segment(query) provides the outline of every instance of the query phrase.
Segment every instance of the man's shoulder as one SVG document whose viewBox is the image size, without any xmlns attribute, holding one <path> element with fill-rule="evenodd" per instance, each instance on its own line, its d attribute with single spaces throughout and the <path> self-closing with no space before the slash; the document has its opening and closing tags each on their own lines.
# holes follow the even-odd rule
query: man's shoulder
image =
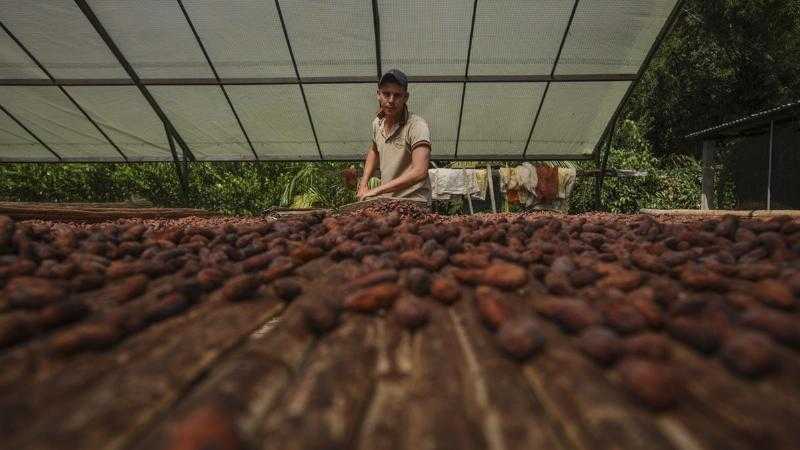
<svg viewBox="0 0 800 450">
<path fill-rule="evenodd" d="M 421 116 L 412 112 L 409 112 L 409 115 L 407 121 L 408 124 L 421 123 L 426 124 L 427 126 L 427 121 Z"/>
</svg>

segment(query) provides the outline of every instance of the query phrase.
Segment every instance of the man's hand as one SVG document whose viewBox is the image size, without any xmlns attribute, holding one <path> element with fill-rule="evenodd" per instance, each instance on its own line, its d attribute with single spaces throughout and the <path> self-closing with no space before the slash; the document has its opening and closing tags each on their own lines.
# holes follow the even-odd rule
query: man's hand
<svg viewBox="0 0 800 450">
<path fill-rule="evenodd" d="M 357 198 L 360 200 L 364 197 L 367 191 L 369 191 L 368 185 L 364 183 L 360 183 L 358 186 L 357 193 Z"/>
<path fill-rule="evenodd" d="M 379 189 L 380 188 L 369 189 L 365 189 L 363 192 L 360 188 L 358 194 L 358 198 L 360 202 L 367 198 L 376 196 L 380 194 L 381 193 Z"/>
</svg>

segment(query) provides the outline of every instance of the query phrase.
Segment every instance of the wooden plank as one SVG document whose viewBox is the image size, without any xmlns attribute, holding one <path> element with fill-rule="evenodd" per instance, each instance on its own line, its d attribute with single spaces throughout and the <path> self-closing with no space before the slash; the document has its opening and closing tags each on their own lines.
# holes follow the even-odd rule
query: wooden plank
<svg viewBox="0 0 800 450">
<path fill-rule="evenodd" d="M 348 448 L 357 433 L 374 385 L 373 371 L 376 360 L 375 337 L 375 320 L 364 316 L 351 315 L 335 330 L 324 337 L 310 355 L 306 366 L 289 388 L 286 394 L 264 420 L 264 427 L 257 439 L 263 449 Z"/>
<path fill-rule="evenodd" d="M 70 366 L 42 382 L 22 387 L 23 391 L 11 401 L 25 404 L 24 410 L 30 414 L 25 421 L 25 426 L 3 439 L 12 448 L 39 449 L 114 449 L 121 448 L 129 436 L 174 402 L 224 354 L 239 344 L 243 338 L 281 311 L 282 305 L 271 299 L 225 306 L 199 313 L 200 309 L 193 312 L 191 321 L 181 321 L 185 326 L 177 328 L 158 325 L 131 339 L 115 351 L 82 361 L 80 367 Z"/>
<path fill-rule="evenodd" d="M 293 379 L 298 376 L 301 366 L 306 363 L 310 351 L 316 339 L 306 328 L 302 311 L 296 304 L 289 306 L 283 315 L 270 321 L 250 336 L 246 343 L 214 367 L 206 378 L 170 411 L 164 414 L 164 420 L 154 420 L 152 429 L 147 431 L 143 438 L 133 437 L 130 442 L 133 448 L 142 450 L 167 447 L 170 440 L 170 432 L 194 412 L 221 403 L 225 405 L 238 425 L 245 440 L 253 440 L 259 431 L 266 412 L 273 408 Z"/>
<path fill-rule="evenodd" d="M 544 407 L 535 396 L 520 369 L 520 365 L 501 354 L 471 308 L 471 298 L 463 300 L 449 310 L 449 314 L 463 351 L 469 369 L 472 391 L 467 396 L 483 414 L 484 434 L 490 437 L 488 441 L 492 449 L 554 449 L 573 448 L 566 439 L 558 423 L 548 415 Z"/>
</svg>

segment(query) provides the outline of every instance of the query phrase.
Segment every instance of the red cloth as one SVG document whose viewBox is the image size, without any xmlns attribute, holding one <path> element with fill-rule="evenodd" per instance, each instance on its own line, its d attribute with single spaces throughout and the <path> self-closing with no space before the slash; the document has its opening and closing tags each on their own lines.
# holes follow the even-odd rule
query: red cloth
<svg viewBox="0 0 800 450">
<path fill-rule="evenodd" d="M 535 189 L 538 202 L 544 204 L 549 203 L 556 199 L 558 194 L 558 169 L 559 168 L 541 165 L 535 165 L 538 179 L 536 189 Z"/>
</svg>

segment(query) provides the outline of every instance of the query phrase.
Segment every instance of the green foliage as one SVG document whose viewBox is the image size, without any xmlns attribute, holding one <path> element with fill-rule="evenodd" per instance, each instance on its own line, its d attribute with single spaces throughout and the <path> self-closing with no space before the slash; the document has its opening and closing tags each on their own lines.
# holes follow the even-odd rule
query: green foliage
<svg viewBox="0 0 800 450">
<path fill-rule="evenodd" d="M 0 200 L 46 202 L 118 202 L 139 198 L 147 200 L 158 206 L 199 208 L 231 214 L 258 214 L 270 206 L 292 206 L 298 196 L 299 205 L 333 207 L 355 201 L 355 190 L 346 188 L 341 179 L 341 170 L 348 164 L 337 162 L 313 163 L 199 162 L 189 164 L 189 183 L 184 197 L 173 163 L 105 164 L 0 164 Z M 290 201 L 283 201 L 289 185 Z"/>
<path fill-rule="evenodd" d="M 616 168 L 631 168 L 648 173 L 643 177 L 606 177 L 602 197 L 602 209 L 618 213 L 633 213 L 642 208 L 669 209 L 682 208 L 697 208 L 699 204 L 702 168 L 699 162 L 691 157 L 683 155 L 674 155 L 660 159 L 654 156 L 638 125 L 634 121 L 626 120 L 620 125 L 609 159 L 608 166 Z M 570 212 L 576 213 L 594 210 L 594 178 L 579 178 L 570 200 Z M 589 168 L 589 163 L 583 163 L 583 168 Z"/>
</svg>

